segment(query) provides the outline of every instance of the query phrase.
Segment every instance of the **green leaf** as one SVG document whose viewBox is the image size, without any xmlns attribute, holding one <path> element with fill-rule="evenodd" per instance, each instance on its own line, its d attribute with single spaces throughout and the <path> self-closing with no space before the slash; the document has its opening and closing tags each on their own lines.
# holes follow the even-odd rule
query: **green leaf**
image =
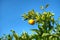
<svg viewBox="0 0 60 40">
<path fill-rule="evenodd" d="M 37 33 L 38 34 L 40 34 L 40 31 L 37 29 L 30 29 L 33 31 Z"/>
<path fill-rule="evenodd" d="M 25 19 L 23 20 L 27 20 L 29 18 L 27 14 L 25 12 L 22 17 Z"/>
<path fill-rule="evenodd" d="M 15 39 L 15 40 L 19 40 L 19 35 L 18 37 L 17 33 L 13 30 L 10 31 L 12 32 Z"/>
<path fill-rule="evenodd" d="M 40 25 L 38 23 L 38 27 L 40 31 Z"/>
<path fill-rule="evenodd" d="M 48 31 L 50 33 L 51 33 L 53 29 L 53 28 Z"/>
<path fill-rule="evenodd" d="M 49 4 L 46 4 L 45 8 L 48 8 Z"/>
<path fill-rule="evenodd" d="M 54 36 L 49 36 L 49 40 L 50 39 Z"/>
<path fill-rule="evenodd" d="M 43 32 L 42 37 L 47 36 L 50 34 L 48 33 L 44 33 Z"/>
<path fill-rule="evenodd" d="M 12 38 L 10 34 L 8 36 L 8 40 L 12 40 Z"/>
<path fill-rule="evenodd" d="M 44 31 L 44 28 L 39 25 L 38 26 L 39 31 Z"/>
<path fill-rule="evenodd" d="M 35 38 L 36 40 L 39 36 L 36 34 L 31 35 L 31 38 L 34 39 Z"/>
<path fill-rule="evenodd" d="M 31 37 L 27 34 L 29 33 L 23 32 L 21 36 L 21 38 L 25 40 L 29 40 L 30 38 Z"/>
<path fill-rule="evenodd" d="M 60 17 L 58 19 L 60 22 Z"/>
<path fill-rule="evenodd" d="M 0 39 L 1 40 L 1 37 Z"/>
<path fill-rule="evenodd" d="M 45 8 L 42 6 L 40 6 L 40 9 L 43 10 Z"/>
</svg>

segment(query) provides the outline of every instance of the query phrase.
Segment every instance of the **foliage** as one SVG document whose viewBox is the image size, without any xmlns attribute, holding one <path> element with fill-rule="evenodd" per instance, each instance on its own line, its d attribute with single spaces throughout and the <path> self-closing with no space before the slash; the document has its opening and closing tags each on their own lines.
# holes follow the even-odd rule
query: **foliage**
<svg viewBox="0 0 60 40">
<path fill-rule="evenodd" d="M 59 20 L 56 21 L 54 18 L 54 14 L 53 13 L 48 11 L 49 12 L 45 11 L 46 7 L 47 9 L 49 5 L 47 4 L 45 7 L 45 9 L 42 5 L 41 8 L 43 11 L 42 13 L 38 13 L 33 10 L 30 11 L 26 14 L 25 12 L 22 17 L 24 18 L 24 22 L 26 20 L 30 22 L 33 22 L 28 20 L 33 19 L 34 23 L 33 26 L 35 23 L 39 25 L 37 25 L 38 27 L 38 29 L 32 29 L 30 30 L 35 32 L 35 34 L 30 35 L 26 32 L 23 32 L 20 37 L 14 30 L 11 30 L 11 31 L 13 35 L 11 36 L 10 34 L 5 36 L 7 40 L 14 40 L 12 39 L 17 40 L 60 40 L 60 25 L 57 21 Z M 1 36 L 0 40 L 4 39 L 2 38 Z M 31 23 L 30 25 L 32 25 Z M 53 32 L 54 32 L 54 33 L 53 34 Z"/>
</svg>

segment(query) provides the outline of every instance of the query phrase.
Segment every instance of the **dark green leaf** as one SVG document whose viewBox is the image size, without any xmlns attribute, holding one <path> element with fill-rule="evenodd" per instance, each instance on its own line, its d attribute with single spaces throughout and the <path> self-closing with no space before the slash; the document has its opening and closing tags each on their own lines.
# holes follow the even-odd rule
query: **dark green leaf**
<svg viewBox="0 0 60 40">
<path fill-rule="evenodd" d="M 46 4 L 45 8 L 48 8 L 49 4 Z"/>
</svg>

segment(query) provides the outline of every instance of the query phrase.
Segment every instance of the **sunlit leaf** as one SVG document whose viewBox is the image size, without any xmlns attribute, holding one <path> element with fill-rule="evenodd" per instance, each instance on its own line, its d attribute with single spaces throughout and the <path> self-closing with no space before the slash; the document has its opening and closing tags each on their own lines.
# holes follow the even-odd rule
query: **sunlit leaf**
<svg viewBox="0 0 60 40">
<path fill-rule="evenodd" d="M 48 33 L 44 33 L 43 32 L 42 37 L 47 36 L 50 34 Z"/>
</svg>

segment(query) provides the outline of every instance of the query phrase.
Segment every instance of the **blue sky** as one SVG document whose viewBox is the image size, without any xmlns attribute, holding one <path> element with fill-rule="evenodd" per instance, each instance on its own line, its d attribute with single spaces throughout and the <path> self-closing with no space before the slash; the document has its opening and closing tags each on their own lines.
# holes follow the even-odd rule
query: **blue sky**
<svg viewBox="0 0 60 40">
<path fill-rule="evenodd" d="M 55 14 L 54 18 L 57 19 L 58 17 L 59 15 L 60 17 L 60 0 L 0 0 L 0 36 L 2 36 L 4 34 L 10 34 L 11 32 L 10 31 L 11 29 L 15 30 L 18 34 L 20 34 L 24 31 L 28 32 L 30 35 L 31 33 L 30 29 L 33 28 L 37 28 L 37 27 L 36 23 L 34 26 L 28 24 L 28 22 L 23 20 L 23 18 L 21 16 L 24 14 L 22 13 L 27 13 L 28 11 L 33 9 L 38 12 L 41 12 L 40 7 L 41 5 L 45 6 L 48 2 L 50 5 L 48 8 L 47 10 L 46 8 L 46 11 L 50 11 L 54 13 Z"/>
</svg>

